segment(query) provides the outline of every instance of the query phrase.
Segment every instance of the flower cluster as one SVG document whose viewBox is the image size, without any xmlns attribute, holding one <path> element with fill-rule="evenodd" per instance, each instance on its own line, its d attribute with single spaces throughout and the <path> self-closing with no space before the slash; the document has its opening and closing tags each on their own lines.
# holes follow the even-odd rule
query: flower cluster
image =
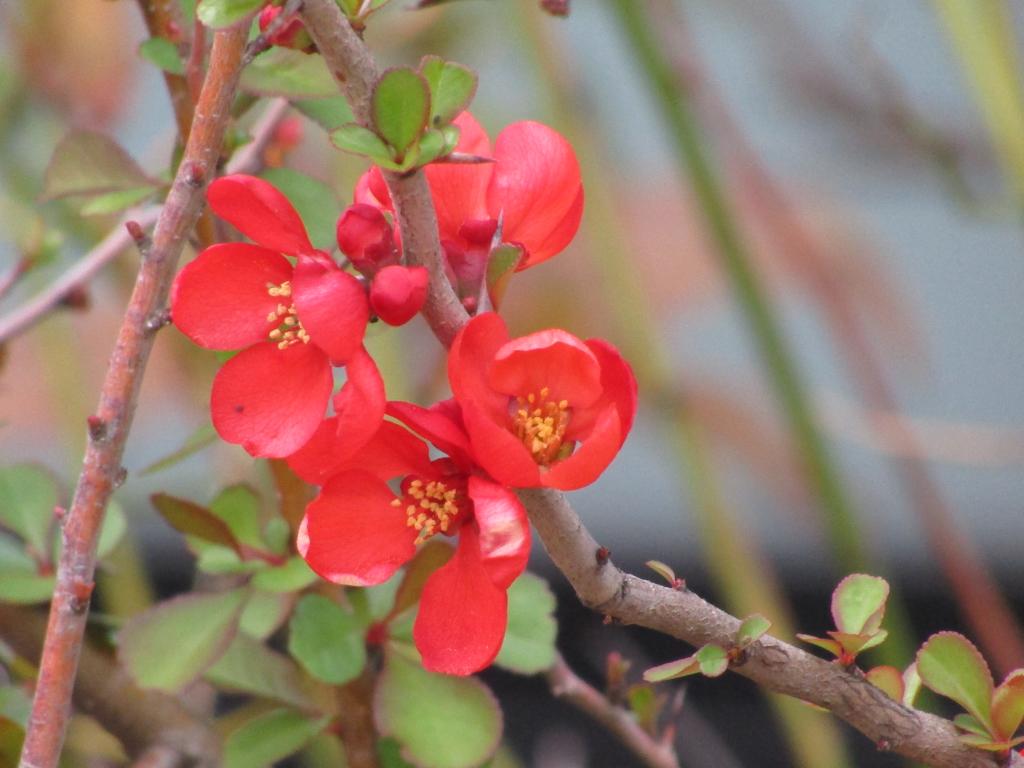
<svg viewBox="0 0 1024 768">
<path fill-rule="evenodd" d="M 296 548 L 319 575 L 337 584 L 363 586 L 383 583 L 412 558 L 423 543 L 440 536 L 458 541 L 448 560 L 429 576 L 420 601 L 413 636 L 426 669 L 466 675 L 489 665 L 501 648 L 507 621 L 507 589 L 525 568 L 530 548 L 529 522 L 514 489 L 538 487 L 577 489 L 594 481 L 614 458 L 629 432 L 636 409 L 636 383 L 630 367 L 610 344 L 551 329 L 512 339 L 499 314 L 479 311 L 458 333 L 447 360 L 452 397 L 429 407 L 386 400 L 380 372 L 363 346 L 363 334 L 372 317 L 399 326 L 417 314 L 427 297 L 428 272 L 404 264 L 401 233 L 382 172 L 372 168 L 358 183 L 353 204 L 338 217 L 337 238 L 344 265 L 312 246 L 298 214 L 279 191 L 257 177 L 229 176 L 214 181 L 207 194 L 211 209 L 254 243 L 223 243 L 206 249 L 180 272 L 172 291 L 173 322 L 198 345 L 215 350 L 239 350 L 217 373 L 211 395 L 212 423 L 225 440 L 240 444 L 254 456 L 283 457 L 298 477 L 321 488 L 298 529 Z M 488 162 L 432 164 L 426 168 L 452 284 L 472 311 L 486 294 L 488 261 L 497 248 L 518 248 L 517 270 L 533 267 L 563 250 L 578 229 L 584 196 L 572 147 L 554 131 L 536 123 L 517 123 L 503 130 L 492 149 L 484 131 L 468 113 L 458 118 L 460 156 Z M 346 383 L 334 392 L 335 367 L 345 367 Z"/>
</svg>

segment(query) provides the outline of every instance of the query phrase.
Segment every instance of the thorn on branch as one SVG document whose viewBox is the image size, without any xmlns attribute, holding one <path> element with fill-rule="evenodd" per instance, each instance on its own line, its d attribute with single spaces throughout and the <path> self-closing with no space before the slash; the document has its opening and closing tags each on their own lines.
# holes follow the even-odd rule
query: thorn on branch
<svg viewBox="0 0 1024 768">
<path fill-rule="evenodd" d="M 149 250 L 150 244 L 150 240 L 141 226 L 137 221 L 130 220 L 125 222 L 124 226 L 140 252 L 144 255 Z"/>
<path fill-rule="evenodd" d="M 83 581 L 77 580 L 72 582 L 71 587 L 71 595 L 70 610 L 76 614 L 84 614 L 88 608 L 91 597 L 95 584 L 93 581 Z"/>
<path fill-rule="evenodd" d="M 608 548 L 601 546 L 596 550 L 595 557 L 596 561 L 599 566 L 603 566 L 607 564 L 611 556 L 611 552 Z"/>
<path fill-rule="evenodd" d="M 99 442 L 105 439 L 107 435 L 108 425 L 107 421 L 97 415 L 90 415 L 87 419 L 88 432 L 90 439 L 94 442 Z"/>
</svg>

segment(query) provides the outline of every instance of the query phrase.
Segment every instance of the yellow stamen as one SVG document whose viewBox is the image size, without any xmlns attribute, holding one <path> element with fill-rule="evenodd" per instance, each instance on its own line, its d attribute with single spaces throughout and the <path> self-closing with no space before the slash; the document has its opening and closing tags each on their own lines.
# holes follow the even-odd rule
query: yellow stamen
<svg viewBox="0 0 1024 768">
<path fill-rule="evenodd" d="M 537 463 L 545 467 L 561 457 L 564 438 L 571 416 L 568 400 L 549 400 L 550 391 L 549 387 L 543 387 L 536 393 L 529 393 L 524 397 L 517 397 L 517 404 L 512 417 L 512 427 L 514 432 L 527 448 Z"/>
<path fill-rule="evenodd" d="M 267 315 L 267 321 L 278 325 L 268 332 L 268 338 L 277 343 L 277 347 L 282 350 L 299 343 L 307 344 L 310 340 L 309 334 L 303 327 L 297 316 L 296 310 L 293 304 L 278 303 L 276 309 Z M 290 280 L 279 284 L 267 283 L 267 292 L 269 296 L 276 298 L 287 298 L 292 296 L 292 290 Z"/>
<path fill-rule="evenodd" d="M 461 513 L 458 490 L 449 487 L 442 481 L 430 481 L 426 483 L 417 478 L 409 481 L 405 491 L 405 501 L 395 499 L 391 505 L 399 507 L 404 504 L 407 517 L 406 526 L 418 531 L 417 544 L 425 541 L 440 531 L 446 533 L 453 527 L 455 518 Z"/>
</svg>

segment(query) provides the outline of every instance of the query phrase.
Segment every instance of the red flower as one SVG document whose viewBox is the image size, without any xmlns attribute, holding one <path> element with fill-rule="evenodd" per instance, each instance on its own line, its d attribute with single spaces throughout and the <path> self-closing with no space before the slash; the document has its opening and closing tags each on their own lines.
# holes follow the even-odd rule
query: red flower
<svg viewBox="0 0 1024 768">
<path fill-rule="evenodd" d="M 433 163 L 425 168 L 437 214 L 440 237 L 448 252 L 459 260 L 479 262 L 489 253 L 493 236 L 500 219 L 502 242 L 519 245 L 524 251 L 519 270 L 533 266 L 561 252 L 576 234 L 582 214 L 583 196 L 579 166 L 571 145 L 556 131 L 540 123 L 525 121 L 507 126 L 498 136 L 492 153 L 488 136 L 470 113 L 464 112 L 454 121 L 461 131 L 456 152 L 493 157 L 494 163 Z M 356 202 L 373 204 L 394 211 L 381 171 L 376 167 L 365 173 L 356 189 Z"/>
<path fill-rule="evenodd" d="M 291 48 L 309 53 L 313 53 L 316 49 L 312 39 L 299 18 L 294 17 L 287 21 L 273 34 L 268 39 L 269 43 L 277 46 Z M 273 21 L 284 9 L 279 6 L 271 6 L 267 5 L 259 14 L 258 23 L 261 32 L 265 32 Z"/>
<path fill-rule="evenodd" d="M 487 313 L 471 319 L 455 339 L 449 355 L 448 377 L 468 433 L 474 460 L 498 482 L 513 487 L 551 487 L 566 490 L 580 488 L 594 481 L 614 458 L 630 430 L 636 409 L 636 382 L 631 369 L 614 348 L 602 339 L 583 341 L 562 330 L 553 329 L 510 340 L 503 320 L 497 314 Z"/>
<path fill-rule="evenodd" d="M 236 175 L 214 180 L 206 195 L 213 210 L 258 244 L 228 243 L 208 247 L 178 274 L 171 291 L 173 323 L 200 347 L 216 350 L 242 349 L 218 371 L 211 393 L 211 415 L 214 426 L 225 441 L 240 444 L 254 456 L 287 456 L 301 447 L 321 424 L 333 387 L 332 364 L 349 364 L 349 383 L 338 393 L 338 398 L 350 397 L 353 390 L 378 391 L 377 423 L 383 412 L 383 385 L 375 366 L 361 346 L 369 314 L 366 292 L 357 280 L 311 246 L 300 218 L 286 198 L 270 184 L 255 177 Z M 373 411 L 364 408 L 357 415 L 375 427 Z M 298 257 L 295 266 L 282 253 Z"/>
<path fill-rule="evenodd" d="M 430 461 L 427 444 L 396 424 L 386 423 L 356 459 L 334 466 L 341 471 L 329 478 L 316 499 L 308 505 L 298 536 L 298 548 L 313 570 L 334 583 L 362 586 L 382 583 L 413 557 L 418 545 L 438 534 L 460 537 L 453 557 L 427 579 L 412 634 L 426 670 L 467 676 L 491 664 L 501 647 L 507 622 L 507 589 L 526 566 L 530 544 L 529 525 L 522 505 L 511 491 L 485 478 L 469 474 L 465 451 L 454 450 L 452 457 Z M 460 426 L 438 411 L 405 404 L 392 404 L 424 432 L 441 431 L 440 445 L 447 433 L 466 446 Z M 302 451 L 307 455 L 288 460 L 293 468 L 314 468 L 318 460 L 331 455 L 329 438 Z M 387 481 L 401 478 L 397 494 Z"/>
</svg>

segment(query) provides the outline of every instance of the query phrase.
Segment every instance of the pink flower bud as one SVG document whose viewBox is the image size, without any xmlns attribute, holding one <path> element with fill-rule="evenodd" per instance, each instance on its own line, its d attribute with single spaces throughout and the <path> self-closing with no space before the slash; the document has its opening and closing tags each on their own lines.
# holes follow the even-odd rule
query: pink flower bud
<svg viewBox="0 0 1024 768">
<path fill-rule="evenodd" d="M 380 209 L 370 205 L 358 203 L 347 208 L 339 218 L 336 230 L 337 241 L 341 250 L 352 262 L 356 269 L 369 277 L 373 277 L 382 268 L 398 263 L 398 253 L 395 246 L 393 229 Z"/>
<path fill-rule="evenodd" d="M 313 42 L 300 19 L 295 17 L 285 23 L 273 34 L 267 39 L 270 44 L 303 51 L 309 54 L 315 50 Z M 265 32 L 275 18 L 283 11 L 283 7 L 268 5 L 260 12 L 258 21 L 261 32 Z"/>
<path fill-rule="evenodd" d="M 412 319 L 422 307 L 425 301 L 429 276 L 425 267 L 407 267 L 399 265 L 390 265 L 380 270 L 373 280 L 370 290 L 370 303 L 373 310 L 384 322 L 394 326 L 402 325 Z"/>
</svg>

